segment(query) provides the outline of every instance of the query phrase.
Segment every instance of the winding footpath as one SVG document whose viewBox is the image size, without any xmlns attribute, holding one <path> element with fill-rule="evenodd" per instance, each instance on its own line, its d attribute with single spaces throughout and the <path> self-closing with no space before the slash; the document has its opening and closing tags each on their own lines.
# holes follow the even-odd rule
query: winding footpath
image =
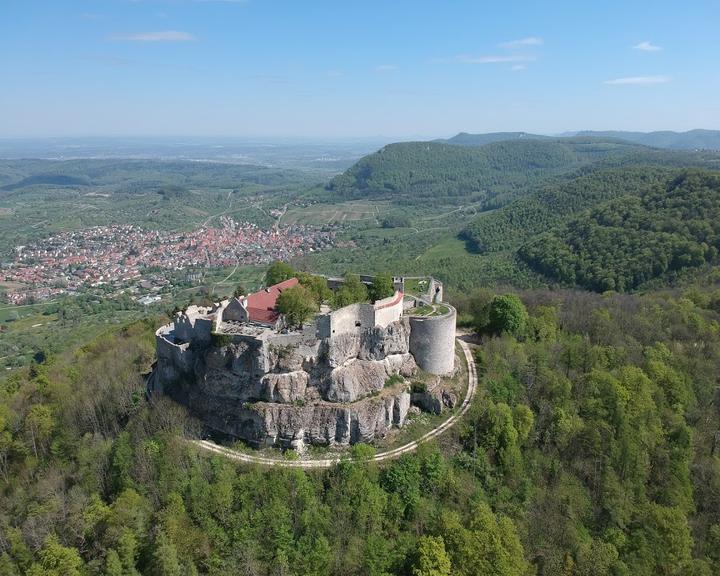
<svg viewBox="0 0 720 576">
<path fill-rule="evenodd" d="M 369 461 L 379 462 L 392 459 L 407 453 L 413 452 L 423 443 L 438 436 L 456 424 L 459 419 L 469 410 L 477 389 L 477 373 L 471 350 L 466 342 L 458 338 L 458 342 L 462 348 L 468 368 L 468 387 L 466 395 L 459 410 L 438 426 L 425 434 L 420 438 L 397 448 L 378 453 Z M 218 454 L 239 462 L 276 467 L 309 469 L 314 468 L 328 468 L 342 460 L 343 456 L 337 456 L 325 459 L 299 460 L 290 460 L 278 459 L 236 451 L 216 444 L 206 440 L 196 440 L 191 442 L 203 450 Z"/>
</svg>

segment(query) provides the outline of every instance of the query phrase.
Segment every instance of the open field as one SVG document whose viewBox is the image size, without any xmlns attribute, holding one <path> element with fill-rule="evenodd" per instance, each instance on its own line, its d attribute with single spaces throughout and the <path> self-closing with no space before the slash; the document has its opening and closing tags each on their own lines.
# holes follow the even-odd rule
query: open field
<svg viewBox="0 0 720 576">
<path fill-rule="evenodd" d="M 305 207 L 290 207 L 282 219 L 283 225 L 300 224 L 320 225 L 329 224 L 339 224 L 365 221 L 371 223 L 377 223 L 381 220 L 385 210 L 389 207 L 389 202 L 349 201 L 336 204 L 316 204 Z"/>
<path fill-rule="evenodd" d="M 455 236 L 449 236 L 442 239 L 418 257 L 421 258 L 430 260 L 461 255 L 470 255 L 465 242 Z"/>
</svg>

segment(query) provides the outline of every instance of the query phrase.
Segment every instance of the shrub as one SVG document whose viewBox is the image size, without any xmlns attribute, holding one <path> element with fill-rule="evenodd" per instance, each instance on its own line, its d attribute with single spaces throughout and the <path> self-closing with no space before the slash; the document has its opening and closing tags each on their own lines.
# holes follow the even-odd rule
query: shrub
<svg viewBox="0 0 720 576">
<path fill-rule="evenodd" d="M 396 384 L 404 382 L 404 378 L 401 375 L 397 374 L 393 374 L 385 380 L 385 387 L 390 387 L 395 385 Z"/>
<path fill-rule="evenodd" d="M 494 297 L 490 304 L 488 317 L 489 321 L 489 328 L 496 333 L 507 333 L 515 335 L 521 332 L 524 327 L 527 320 L 528 314 L 526 309 L 520 298 L 515 295 L 503 295 Z"/>
</svg>

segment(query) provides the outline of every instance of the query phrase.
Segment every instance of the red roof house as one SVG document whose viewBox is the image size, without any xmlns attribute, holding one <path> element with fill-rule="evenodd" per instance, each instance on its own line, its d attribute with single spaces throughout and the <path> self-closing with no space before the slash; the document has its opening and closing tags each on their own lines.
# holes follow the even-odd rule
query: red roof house
<svg viewBox="0 0 720 576">
<path fill-rule="evenodd" d="M 299 283 L 298 278 L 292 278 L 266 288 L 258 292 L 251 294 L 246 297 L 246 304 L 249 321 L 262 324 L 275 325 L 280 315 L 277 309 L 277 300 L 279 296 L 283 291 L 298 285 Z"/>
</svg>

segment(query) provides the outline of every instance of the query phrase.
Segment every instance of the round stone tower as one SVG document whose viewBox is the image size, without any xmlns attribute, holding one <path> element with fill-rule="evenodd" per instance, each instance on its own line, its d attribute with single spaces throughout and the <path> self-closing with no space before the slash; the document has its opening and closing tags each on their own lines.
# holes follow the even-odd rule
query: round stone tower
<svg viewBox="0 0 720 576">
<path fill-rule="evenodd" d="M 432 374 L 443 375 L 449 374 L 454 370 L 455 346 L 456 310 L 450 305 L 442 304 L 448 308 L 448 312 L 440 316 L 411 316 L 409 320 L 411 328 L 409 346 L 418 366 L 423 370 Z"/>
</svg>

